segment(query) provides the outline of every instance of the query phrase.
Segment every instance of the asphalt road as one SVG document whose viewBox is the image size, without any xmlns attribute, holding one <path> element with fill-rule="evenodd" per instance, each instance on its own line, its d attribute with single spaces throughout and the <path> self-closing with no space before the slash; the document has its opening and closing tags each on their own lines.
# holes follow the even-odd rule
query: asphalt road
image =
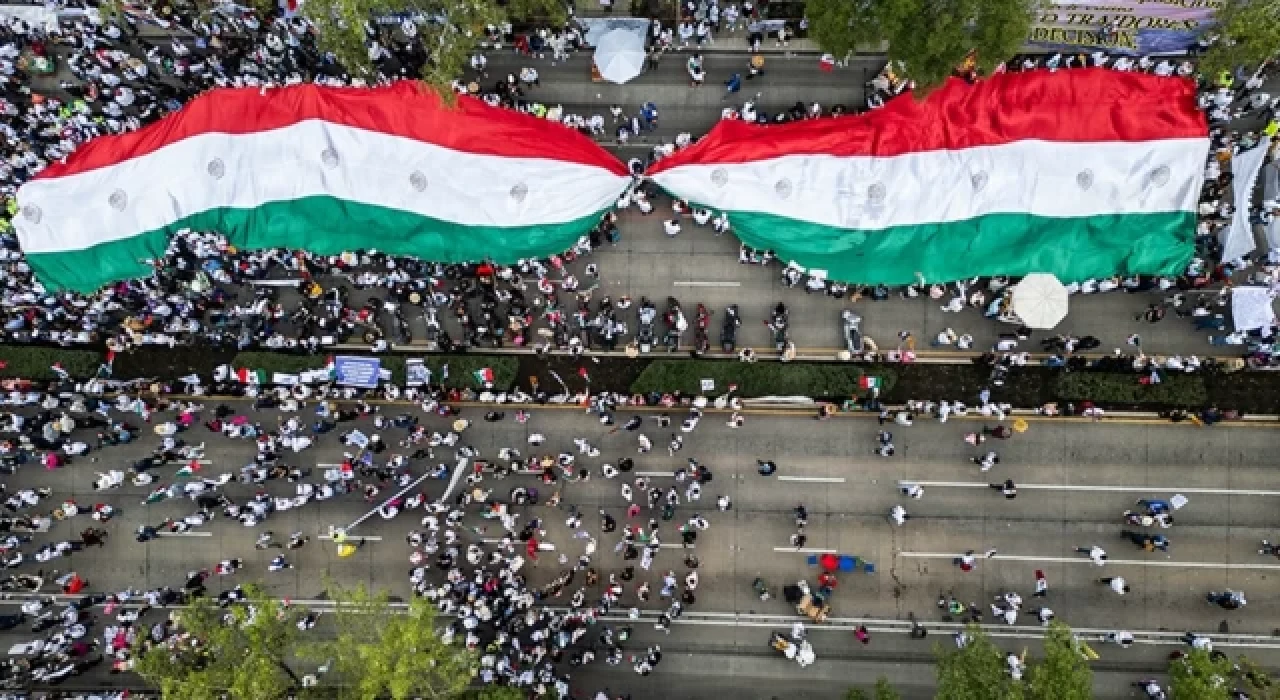
<svg viewBox="0 0 1280 700">
<path fill-rule="evenodd" d="M 1033 611 L 1033 571 L 1042 569 L 1051 585 L 1047 603 L 1060 619 L 1092 636 L 1120 626 L 1140 634 L 1143 643 L 1127 651 L 1102 648 L 1101 697 L 1122 697 L 1131 676 L 1154 673 L 1185 630 L 1206 632 L 1267 664 L 1280 666 L 1270 623 L 1278 612 L 1272 591 L 1280 560 L 1256 554 L 1258 541 L 1273 534 L 1275 489 L 1271 485 L 1273 431 L 1245 425 L 1207 429 L 1116 422 L 1033 421 L 1028 432 L 996 445 L 1002 463 L 984 475 L 967 459 L 979 452 L 961 439 L 982 422 L 964 419 L 894 428 L 898 456 L 884 460 L 871 454 L 877 423 L 845 416 L 824 423 L 804 417 L 751 413 L 744 428 L 728 429 L 723 414 L 709 413 L 674 458 L 662 449 L 670 435 L 648 419 L 642 430 L 654 440 L 655 452 L 638 456 L 633 433 L 611 433 L 577 409 L 536 409 L 529 424 L 480 422 L 481 409 L 463 410 L 475 422 L 462 437 L 489 459 L 504 445 L 528 451 L 527 434 L 537 431 L 549 439 L 538 453 L 575 452 L 573 438 L 584 436 L 603 451 L 589 466 L 629 455 L 654 484 L 673 483 L 669 474 L 691 456 L 708 465 L 715 475 L 698 505 L 682 504 L 674 521 L 661 526 L 666 544 L 650 572 L 637 575 L 656 587 L 667 568 L 684 577 L 675 526 L 698 511 L 712 523 L 694 548 L 701 562 L 697 603 L 669 637 L 638 623 L 634 645 L 661 643 L 673 651 L 653 678 L 665 697 L 698 697 L 709 673 L 723 683 L 747 685 L 763 675 L 781 691 L 790 685 L 823 698 L 829 681 L 867 678 L 867 668 L 886 669 L 885 658 L 901 658 L 924 694 L 929 645 L 906 639 L 903 621 L 912 612 L 945 644 L 950 628 L 934 604 L 941 591 L 979 605 L 1007 591 L 1018 591 Z M 81 573 L 96 591 L 181 584 L 189 571 L 209 568 L 225 557 L 243 557 L 243 572 L 209 582 L 212 592 L 239 582 L 262 581 L 273 594 L 299 601 L 320 598 L 326 581 L 365 583 L 407 597 L 408 547 L 402 539 L 418 518 L 407 514 L 389 522 L 375 515 L 351 531 L 371 539 L 353 557 L 337 559 L 332 543 L 320 539 L 287 554 L 295 569 L 268 574 L 266 564 L 278 551 L 253 548 L 258 531 L 324 533 L 330 525 L 347 526 L 373 508 L 358 493 L 274 515 L 256 529 L 220 517 L 197 533 L 138 544 L 131 537 L 137 526 L 185 516 L 196 509 L 186 498 L 142 505 L 149 486 L 93 491 L 94 471 L 125 467 L 159 441 L 150 434 L 132 445 L 107 449 L 55 472 L 28 465 L 7 479 L 9 489 L 49 485 L 55 495 L 36 509 L 47 510 L 63 500 L 112 503 L 123 512 L 108 524 L 109 544 L 43 565 Z M 874 572 L 842 575 L 828 631 L 813 632 L 818 657 L 833 660 L 804 670 L 760 654 L 770 629 L 787 629 L 795 612 L 779 598 L 761 603 L 750 588 L 757 575 L 774 587 L 817 575 L 805 559 L 828 549 L 874 563 Z M 626 521 L 619 482 L 595 473 L 589 481 L 561 485 L 561 508 L 538 506 L 523 517 L 541 517 L 556 549 L 529 566 L 535 586 L 560 572 L 559 552 L 573 560 L 585 547 L 562 524 L 571 504 L 586 514 L 584 527 L 599 544 L 594 564 L 606 572 L 622 565 L 612 548 L 619 535 L 601 533 L 594 513 L 601 508 Z M 1165 497 L 1182 492 L 1191 503 L 1177 514 L 1170 555 L 1142 552 L 1120 537 L 1120 513 L 1140 497 Z M 199 427 L 187 439 L 208 444 L 200 477 L 238 471 L 254 454 L 252 443 L 215 438 Z M 342 461 L 342 448 L 333 434 L 288 462 L 317 469 Z M 1033 648 L 1039 625 L 1029 611 L 1014 626 L 993 628 L 1011 649 Z M 1249 607 L 1229 614 L 1203 601 L 1206 590 L 1239 589 L 1249 594 Z M 92 522 L 84 515 L 57 524 L 28 548 L 73 537 Z M 602 665 L 574 676 L 621 688 L 642 681 Z M 792 508 L 802 502 L 810 512 L 805 551 L 791 548 Z M 950 564 L 957 553 L 992 548 L 999 552 L 966 574 Z M 1073 548 L 1097 544 L 1108 550 L 1111 562 L 1099 569 Z M 903 479 L 925 482 L 925 497 L 918 501 L 900 498 L 895 483 Z M 1022 492 L 1011 501 L 986 488 L 986 482 L 1015 478 Z M 1100 576 L 1125 576 L 1134 590 L 1122 598 L 1095 581 Z M 755 474 L 755 458 L 776 458 L 781 467 L 773 478 Z M 902 528 L 892 526 L 885 515 L 898 502 L 913 516 Z M 494 484 L 496 497 L 515 485 L 536 486 L 533 477 L 514 476 Z M 874 639 L 864 650 L 852 639 L 851 628 L 865 621 Z M 473 520 L 485 539 L 501 534 L 494 521 Z M 231 484 L 225 493 L 241 502 L 256 488 Z M 267 492 L 291 496 L 294 485 L 269 481 Z M 729 494 L 734 510 L 717 513 L 715 497 Z M 439 498 L 445 482 L 428 480 L 424 493 Z M 447 430 L 446 419 L 427 417 L 431 430 Z M 252 417 L 268 425 L 275 419 L 265 412 Z M 29 637 L 10 632 L 0 642 Z M 454 461 L 438 449 L 438 461 Z"/>
</svg>

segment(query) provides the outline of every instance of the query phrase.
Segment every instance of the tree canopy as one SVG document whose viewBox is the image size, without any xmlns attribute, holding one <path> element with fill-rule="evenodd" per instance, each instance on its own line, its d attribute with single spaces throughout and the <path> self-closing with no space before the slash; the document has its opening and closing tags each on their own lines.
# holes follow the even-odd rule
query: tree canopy
<svg viewBox="0 0 1280 700">
<path fill-rule="evenodd" d="M 1196 649 L 1170 663 L 1170 689 L 1175 700 L 1189 699 L 1202 700 L 1230 700 L 1231 678 L 1233 671 L 1231 660 L 1223 655 L 1214 655 L 1204 650 Z"/>
<path fill-rule="evenodd" d="M 858 688 L 850 688 L 847 692 L 845 700 L 901 700 L 901 696 L 893 687 L 885 677 L 882 676 L 878 678 L 873 690 L 873 695 L 869 695 L 865 690 Z"/>
<path fill-rule="evenodd" d="M 1071 629 L 1064 624 L 1055 621 L 1047 628 L 1044 640 L 1045 657 L 1028 668 L 1028 696 L 1037 700 L 1089 700 L 1093 697 L 1092 674 L 1085 657 L 1081 654 Z"/>
<path fill-rule="evenodd" d="M 1223 70 L 1234 71 L 1238 66 L 1253 70 L 1280 51 L 1280 0 L 1229 0 L 1217 14 L 1217 24 L 1207 31 L 1217 37 L 1200 61 L 1201 73 L 1211 79 Z"/>
<path fill-rule="evenodd" d="M 1005 654 L 978 626 L 971 626 L 964 631 L 968 638 L 967 643 L 961 648 L 937 646 L 935 650 L 937 657 L 937 685 L 936 700 L 1020 700 L 1024 697 L 1023 684 L 1010 676 Z"/>
<path fill-rule="evenodd" d="M 258 587 L 246 587 L 247 599 L 222 609 L 207 599 L 198 599 L 178 614 L 179 640 L 140 650 L 135 669 L 145 680 L 159 688 L 165 700 L 279 700 L 290 697 L 425 699 L 430 700 L 512 700 L 524 696 L 499 688 L 470 688 L 477 657 L 463 647 L 446 644 L 439 634 L 434 606 L 423 598 L 414 598 L 405 610 L 391 604 L 386 595 L 370 593 L 364 588 L 330 591 L 335 611 L 322 613 L 315 627 L 299 624 L 309 612 L 266 597 Z"/>
<path fill-rule="evenodd" d="M 272 700 L 283 697 L 301 685 L 301 680 L 289 665 L 289 655 L 296 645 L 301 613 L 265 596 L 258 588 L 249 587 L 246 603 L 223 609 L 204 598 L 196 599 L 190 607 L 178 612 L 177 623 L 183 634 L 175 645 L 157 645 L 138 654 L 135 670 L 144 679 L 158 687 L 166 700 L 220 700 L 226 696 L 236 700 Z"/>
<path fill-rule="evenodd" d="M 477 50 L 487 25 L 499 26 L 509 18 L 537 18 L 554 23 L 563 22 L 567 16 L 567 6 L 560 0 L 513 0 L 504 4 L 497 0 L 306 0 L 300 11 L 316 28 L 318 48 L 331 54 L 352 75 L 370 77 L 377 71 L 375 43 L 384 46 L 393 41 L 409 42 L 421 62 L 420 77 L 429 84 L 442 87 L 463 73 L 470 56 Z M 404 18 L 411 18 L 416 36 L 410 41 L 401 28 Z"/>
<path fill-rule="evenodd" d="M 436 623 L 436 609 L 429 601 L 418 597 L 412 599 L 406 612 L 395 610 L 385 594 L 372 593 L 362 587 L 356 589 L 336 591 L 331 595 L 338 603 L 329 623 L 334 632 L 303 648 L 303 656 L 329 665 L 326 681 L 338 687 L 338 697 L 357 699 L 370 698 L 449 700 L 463 693 L 471 681 L 475 657 L 463 647 L 447 645 L 441 638 Z"/>
<path fill-rule="evenodd" d="M 887 41 L 890 60 L 904 67 L 906 76 L 915 82 L 921 92 L 942 84 L 974 51 L 978 70 L 987 73 L 1016 54 L 1026 41 L 1032 25 L 1036 0 L 853 0 L 808 0 L 806 8 L 810 23 L 810 32 L 821 48 L 842 58 L 857 46 Z"/>
</svg>

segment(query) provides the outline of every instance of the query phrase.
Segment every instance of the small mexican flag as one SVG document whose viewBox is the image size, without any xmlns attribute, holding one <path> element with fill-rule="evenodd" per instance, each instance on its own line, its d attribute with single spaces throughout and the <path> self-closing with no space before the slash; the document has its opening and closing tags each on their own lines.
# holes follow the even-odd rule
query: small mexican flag
<svg viewBox="0 0 1280 700">
<path fill-rule="evenodd" d="M 477 382 L 482 384 L 486 387 L 491 387 L 494 380 L 494 371 L 490 368 L 486 367 L 473 372 L 473 376 Z"/>
<path fill-rule="evenodd" d="M 872 389 L 881 387 L 881 381 L 879 377 L 873 376 L 865 375 L 861 377 L 860 376 L 859 385 L 861 389 Z"/>
</svg>

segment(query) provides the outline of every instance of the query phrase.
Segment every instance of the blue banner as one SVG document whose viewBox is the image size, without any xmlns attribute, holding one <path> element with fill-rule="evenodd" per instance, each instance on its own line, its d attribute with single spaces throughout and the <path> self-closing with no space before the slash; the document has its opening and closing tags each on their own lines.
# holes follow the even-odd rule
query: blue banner
<svg viewBox="0 0 1280 700">
<path fill-rule="evenodd" d="M 362 388 L 376 388 L 379 382 L 380 366 L 380 358 L 372 357 L 336 356 L 334 366 L 336 382 L 340 385 Z"/>
<path fill-rule="evenodd" d="M 1202 33 L 1212 25 L 1225 0 L 1051 0 L 1040 5 L 1029 38 L 1029 45 L 1058 50 L 1083 51 L 1102 50 L 1113 53 L 1148 54 L 1180 54 L 1195 46 Z"/>
</svg>

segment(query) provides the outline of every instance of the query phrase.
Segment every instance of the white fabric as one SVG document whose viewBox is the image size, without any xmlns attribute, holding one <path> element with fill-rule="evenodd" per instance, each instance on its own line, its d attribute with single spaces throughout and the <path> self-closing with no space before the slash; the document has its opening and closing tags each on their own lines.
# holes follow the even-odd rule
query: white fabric
<svg viewBox="0 0 1280 700">
<path fill-rule="evenodd" d="M 575 20 L 584 31 L 583 40 L 589 46 L 596 46 L 598 41 L 607 33 L 614 30 L 624 30 L 639 34 L 643 42 L 647 38 L 651 23 L 650 19 L 626 17 L 595 17 L 591 18 L 581 17 Z"/>
<path fill-rule="evenodd" d="M 1252 225 L 1249 221 L 1249 214 L 1252 204 L 1252 194 L 1271 141 L 1270 137 L 1264 136 L 1256 147 L 1232 158 L 1231 170 L 1233 174 L 1233 196 L 1232 203 L 1235 208 L 1230 226 L 1224 230 L 1222 237 L 1222 260 L 1227 261 L 1235 260 L 1255 250 L 1256 244 Z"/>
<path fill-rule="evenodd" d="M 1280 161 L 1273 160 L 1262 168 L 1263 198 L 1264 202 L 1275 202 L 1280 196 Z M 1268 248 L 1273 249 L 1280 248 L 1280 217 L 1275 217 L 1266 227 L 1265 231 Z"/>
<path fill-rule="evenodd" d="M 1208 147 L 1205 139 L 1175 139 L 1146 142 L 1069 143 L 1025 140 L 997 146 L 922 152 L 890 157 L 839 157 L 821 154 L 785 156 L 773 159 L 733 164 L 683 165 L 653 176 L 658 185 L 702 206 L 725 211 L 760 212 L 833 227 L 880 230 L 892 227 L 962 221 L 993 213 L 1023 213 L 1052 217 L 1076 217 L 1129 213 L 1160 213 L 1196 210 Z M 1150 174 L 1162 165 L 1170 169 L 1167 184 L 1156 185 Z M 1087 167 L 1093 183 L 1083 192 L 1076 177 Z M 884 198 L 875 200 L 870 192 L 875 184 L 883 185 Z"/>
<path fill-rule="evenodd" d="M 643 70 L 646 61 L 645 40 L 644 36 L 625 29 L 613 29 L 599 38 L 593 59 L 603 80 L 619 84 L 626 83 L 639 75 Z"/>
<path fill-rule="evenodd" d="M 1068 310 L 1068 293 L 1063 284 L 1052 274 L 1034 273 L 1026 276 L 1013 288 L 1012 305 L 1013 311 L 1026 326 L 1035 329 L 1052 329 L 1066 317 Z"/>
<path fill-rule="evenodd" d="M 177 219 L 217 207 L 253 208 L 264 203 L 320 195 L 410 212 L 440 220 L 471 226 L 511 227 L 565 223 L 610 208 L 631 179 L 596 167 L 552 159 L 510 158 L 461 152 L 411 139 L 311 119 L 280 129 L 245 135 L 211 133 L 189 138 L 118 165 L 56 179 L 30 181 L 22 187 L 20 205 L 39 207 L 38 224 L 21 215 L 14 219 L 24 251 L 29 254 L 77 250 L 164 227 Z M 128 200 L 122 212 L 110 206 L 109 195 L 117 190 L 124 192 Z M 209 174 L 207 165 L 216 158 L 224 163 L 225 175 L 218 179 Z M 321 162 L 325 150 L 336 151 L 340 160 L 333 168 Z M 426 174 L 426 189 L 420 191 L 410 182 L 415 172 Z M 522 198 L 511 195 L 518 185 L 528 190 Z"/>
<path fill-rule="evenodd" d="M 33 27 L 42 28 L 54 28 L 58 26 L 59 13 L 51 5 L 16 5 L 0 5 L 0 18 L 7 22 L 12 19 L 18 19 Z"/>
<path fill-rule="evenodd" d="M 1237 331 L 1248 331 L 1268 327 L 1275 319 L 1275 313 L 1273 307 L 1274 298 L 1269 289 L 1265 287 L 1248 286 L 1250 287 L 1235 287 L 1232 291 L 1232 315 L 1234 326 Z"/>
</svg>

